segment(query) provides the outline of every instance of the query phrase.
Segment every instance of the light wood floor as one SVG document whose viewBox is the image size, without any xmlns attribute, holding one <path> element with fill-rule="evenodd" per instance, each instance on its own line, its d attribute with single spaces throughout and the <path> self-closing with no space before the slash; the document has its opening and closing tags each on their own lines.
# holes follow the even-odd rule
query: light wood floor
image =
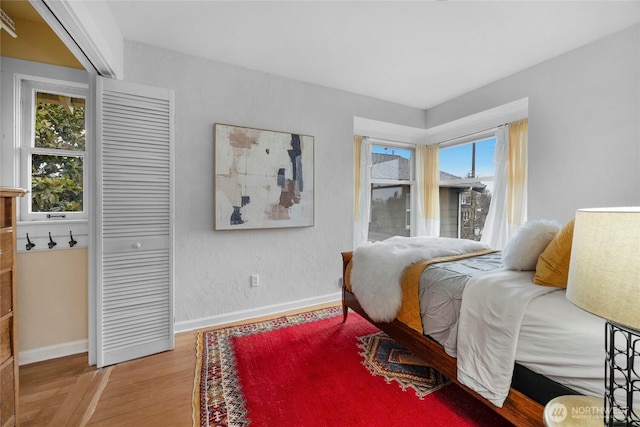
<svg viewBox="0 0 640 427">
<path fill-rule="evenodd" d="M 63 427 L 100 426 L 192 426 L 192 397 L 196 356 L 196 331 L 176 334 L 174 350 L 97 370 L 89 365 L 86 353 L 38 363 L 20 367 L 20 420 L 23 427 L 59 426 Z"/>
<path fill-rule="evenodd" d="M 20 421 L 22 427 L 49 426 L 53 427 L 110 426 L 126 427 L 159 426 L 184 427 L 192 426 L 192 402 L 196 357 L 196 331 L 176 334 L 174 350 L 97 370 L 89 365 L 86 353 L 32 364 L 20 367 Z M 245 323 L 265 319 L 261 318 L 238 323 Z M 312 309 L 335 305 L 327 304 Z"/>
</svg>

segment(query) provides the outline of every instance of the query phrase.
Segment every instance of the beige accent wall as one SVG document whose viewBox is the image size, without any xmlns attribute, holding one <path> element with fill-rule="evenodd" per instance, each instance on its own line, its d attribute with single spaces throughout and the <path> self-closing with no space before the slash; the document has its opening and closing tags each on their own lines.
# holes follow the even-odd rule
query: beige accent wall
<svg viewBox="0 0 640 427">
<path fill-rule="evenodd" d="M 88 339 L 88 314 L 87 301 L 88 279 L 88 251 L 85 247 L 61 250 L 25 252 L 17 254 L 17 265 L 19 348 L 20 352 Z"/>
<path fill-rule="evenodd" d="M 25 60 L 79 69 L 83 69 L 82 65 L 76 59 L 46 23 L 33 21 L 17 18 L 12 18 L 16 28 L 17 38 L 13 38 L 4 30 L 0 32 L 0 56 L 8 57 Z"/>
</svg>

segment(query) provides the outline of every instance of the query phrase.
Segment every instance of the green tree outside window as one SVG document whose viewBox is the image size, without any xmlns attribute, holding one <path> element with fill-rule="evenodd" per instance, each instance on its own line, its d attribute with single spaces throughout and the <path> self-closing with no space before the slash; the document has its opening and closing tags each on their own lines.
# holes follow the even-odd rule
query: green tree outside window
<svg viewBox="0 0 640 427">
<path fill-rule="evenodd" d="M 74 156 L 72 152 L 85 152 L 85 106 L 84 99 L 65 97 L 54 95 L 38 93 L 38 102 L 35 114 L 35 138 L 34 143 L 35 151 L 32 155 L 32 208 L 32 212 L 83 212 L 83 155 Z M 51 154 L 50 150 L 60 150 L 60 155 Z M 38 149 L 45 149 L 47 153 L 37 153 Z M 58 102 L 46 102 L 53 97 Z"/>
</svg>

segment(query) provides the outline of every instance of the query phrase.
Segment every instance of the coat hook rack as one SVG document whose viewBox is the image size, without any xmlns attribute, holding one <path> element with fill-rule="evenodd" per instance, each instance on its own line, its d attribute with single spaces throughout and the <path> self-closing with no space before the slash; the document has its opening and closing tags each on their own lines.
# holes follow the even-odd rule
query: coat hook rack
<svg viewBox="0 0 640 427">
<path fill-rule="evenodd" d="M 28 251 L 32 249 L 32 248 L 36 246 L 36 244 L 31 242 L 29 236 L 28 232 L 26 236 L 27 240 L 26 249 Z"/>
<path fill-rule="evenodd" d="M 54 241 L 53 240 L 51 234 L 51 232 L 49 232 L 49 241 L 48 245 L 49 249 L 55 248 L 54 247 L 58 244 Z"/>
<path fill-rule="evenodd" d="M 73 248 L 78 242 L 73 238 L 72 231 L 70 231 L 70 237 L 69 246 Z"/>
</svg>

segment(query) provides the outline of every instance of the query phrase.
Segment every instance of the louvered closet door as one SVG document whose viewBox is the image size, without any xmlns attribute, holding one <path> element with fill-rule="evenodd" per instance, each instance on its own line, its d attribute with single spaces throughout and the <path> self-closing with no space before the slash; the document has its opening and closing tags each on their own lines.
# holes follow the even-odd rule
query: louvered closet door
<svg viewBox="0 0 640 427">
<path fill-rule="evenodd" d="M 173 201 L 173 91 L 98 77 L 97 88 L 98 118 L 97 122 L 98 216 L 97 223 L 98 247 L 96 299 L 96 346 L 98 367 L 109 365 L 173 348 L 173 228 L 174 224 Z"/>
</svg>

